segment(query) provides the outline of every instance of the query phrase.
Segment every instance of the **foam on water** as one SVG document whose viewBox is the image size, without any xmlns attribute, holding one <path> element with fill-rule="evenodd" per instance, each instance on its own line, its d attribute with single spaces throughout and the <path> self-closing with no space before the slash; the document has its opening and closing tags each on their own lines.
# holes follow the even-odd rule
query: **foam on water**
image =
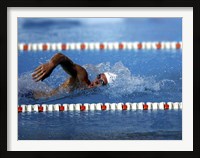
<svg viewBox="0 0 200 158">
<path fill-rule="evenodd" d="M 140 92 L 145 93 L 155 93 L 159 91 L 168 87 L 171 88 L 175 86 L 175 82 L 172 80 L 166 79 L 158 81 L 155 78 L 157 77 L 153 76 L 139 76 L 141 75 L 136 76 L 133 74 L 131 74 L 131 72 L 128 68 L 124 66 L 122 62 L 118 62 L 111 66 L 109 62 L 107 63 L 102 63 L 97 65 L 95 71 L 97 69 L 99 73 L 102 72 L 109 71 L 107 72 L 112 72 L 116 74 L 117 74 L 117 79 L 111 84 L 104 89 L 103 94 L 104 92 L 107 96 L 119 98 L 118 97 L 128 96 L 128 95 Z"/>
</svg>

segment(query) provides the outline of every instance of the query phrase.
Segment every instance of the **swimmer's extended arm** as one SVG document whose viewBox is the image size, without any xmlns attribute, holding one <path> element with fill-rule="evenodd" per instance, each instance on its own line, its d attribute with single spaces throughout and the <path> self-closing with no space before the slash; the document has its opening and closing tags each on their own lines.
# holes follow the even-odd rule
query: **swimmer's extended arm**
<svg viewBox="0 0 200 158">
<path fill-rule="evenodd" d="M 52 57 L 50 61 L 37 67 L 32 75 L 33 79 L 37 82 L 41 80 L 42 82 L 45 78 L 49 77 L 52 72 L 54 68 L 60 64 L 62 67 L 71 77 L 62 84 L 62 85 L 48 93 L 40 92 L 35 92 L 35 98 L 45 97 L 49 97 L 55 95 L 58 91 L 63 90 L 63 89 L 68 91 L 69 92 L 75 89 L 76 87 L 76 82 L 78 81 L 82 86 L 83 87 L 87 87 L 90 83 L 89 78 L 88 80 L 88 75 L 85 69 L 79 65 L 76 64 L 72 62 L 69 58 L 59 52 Z"/>
<path fill-rule="evenodd" d="M 76 64 L 73 63 L 69 58 L 64 55 L 60 53 L 55 54 L 53 57 L 52 57 L 50 61 L 37 67 L 34 71 L 34 73 L 32 75 L 33 79 L 37 82 L 41 80 L 42 82 L 45 78 L 49 77 L 52 72 L 54 68 L 60 64 L 65 71 L 70 75 L 72 76 L 70 77 L 76 78 L 77 72 L 75 66 L 76 68 Z"/>
</svg>

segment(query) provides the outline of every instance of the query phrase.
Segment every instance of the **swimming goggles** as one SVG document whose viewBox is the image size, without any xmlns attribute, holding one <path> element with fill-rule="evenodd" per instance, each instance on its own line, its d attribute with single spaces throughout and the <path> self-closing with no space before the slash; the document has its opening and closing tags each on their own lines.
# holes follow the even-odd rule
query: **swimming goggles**
<svg viewBox="0 0 200 158">
<path fill-rule="evenodd" d="M 101 75 L 103 74 L 98 74 L 97 77 L 98 80 L 100 81 L 101 85 L 106 85 L 103 79 L 101 79 Z"/>
</svg>

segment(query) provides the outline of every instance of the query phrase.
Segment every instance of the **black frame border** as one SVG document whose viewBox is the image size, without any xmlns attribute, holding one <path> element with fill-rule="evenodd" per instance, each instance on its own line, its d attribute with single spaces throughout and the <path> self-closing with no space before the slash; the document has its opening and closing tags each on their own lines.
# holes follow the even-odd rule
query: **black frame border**
<svg viewBox="0 0 200 158">
<path fill-rule="evenodd" d="M 1 70 L 0 95 L 1 98 L 0 115 L 1 126 L 0 131 L 0 157 L 4 158 L 11 157 L 33 157 L 31 158 L 40 157 L 103 157 L 139 157 L 150 158 L 156 157 L 160 158 L 179 157 L 179 156 L 183 158 L 189 157 L 194 158 L 199 158 L 200 156 L 200 107 L 198 104 L 199 100 L 199 96 L 200 84 L 199 85 L 200 77 L 200 22 L 200 2 L 197 0 L 176 0 L 172 1 L 168 0 L 139 0 L 141 1 L 113 0 L 104 1 L 96 0 L 75 0 L 71 1 L 57 0 L 40 0 L 42 1 L 34 0 L 0 0 L 0 16 L 1 22 L 0 29 L 1 27 L 0 36 L 0 66 Z M 85 151 L 77 152 L 79 151 L 57 152 L 45 152 L 41 151 L 33 152 L 34 151 L 28 152 L 21 152 L 7 151 L 7 86 L 7 7 L 127 7 L 132 7 L 193 7 L 193 106 L 193 133 L 193 151 L 148 151 L 133 151 L 125 152 L 103 151 Z"/>
</svg>

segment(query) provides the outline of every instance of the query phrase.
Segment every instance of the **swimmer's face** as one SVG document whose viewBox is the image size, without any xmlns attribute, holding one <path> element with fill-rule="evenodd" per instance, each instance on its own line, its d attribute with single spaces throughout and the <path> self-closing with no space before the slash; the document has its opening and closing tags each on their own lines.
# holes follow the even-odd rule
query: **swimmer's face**
<svg viewBox="0 0 200 158">
<path fill-rule="evenodd" d="M 90 87 L 98 87 L 104 85 L 108 84 L 107 83 L 107 80 L 105 74 L 99 74 L 99 76 L 98 74 L 96 78 L 92 83 L 91 81 Z"/>
</svg>

